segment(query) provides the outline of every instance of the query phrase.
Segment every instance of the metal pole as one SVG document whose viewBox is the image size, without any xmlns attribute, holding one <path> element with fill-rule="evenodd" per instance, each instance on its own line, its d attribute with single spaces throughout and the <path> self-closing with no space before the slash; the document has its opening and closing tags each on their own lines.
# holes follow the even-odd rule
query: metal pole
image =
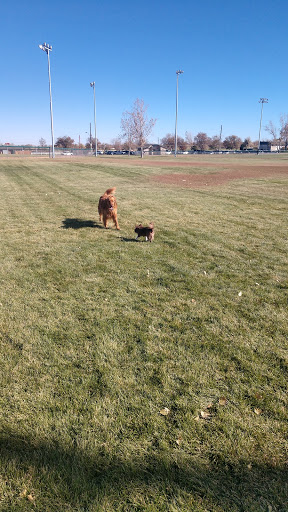
<svg viewBox="0 0 288 512">
<path fill-rule="evenodd" d="M 177 77 L 176 82 L 176 111 L 175 128 L 175 158 L 177 155 L 177 129 L 178 111 L 178 78 L 179 74 L 181 74 L 184 72 L 181 70 L 177 70 L 176 73 Z"/>
<path fill-rule="evenodd" d="M 52 158 L 55 158 L 54 143 L 54 136 L 53 121 L 53 117 L 52 98 L 51 80 L 50 65 L 50 59 L 49 55 L 50 49 L 47 49 L 48 63 L 48 68 L 49 84 L 50 102 L 50 109 L 51 125 L 51 129 L 52 147 Z"/>
<path fill-rule="evenodd" d="M 96 122 L 96 107 L 95 90 L 95 81 L 94 83 L 93 89 L 94 91 L 94 118 L 95 134 L 95 157 L 97 157 L 97 139 Z"/>
<path fill-rule="evenodd" d="M 260 122 L 259 133 L 258 148 L 258 153 L 260 150 L 260 144 L 261 128 L 262 121 L 263 107 L 263 103 L 262 101 L 261 111 Z"/>
<path fill-rule="evenodd" d="M 261 110 L 260 123 L 259 132 L 258 149 L 258 153 L 259 155 L 260 147 L 260 143 L 261 131 L 262 119 L 263 109 L 263 105 L 264 103 L 268 103 L 268 99 L 266 98 L 260 98 L 259 103 L 262 103 Z"/>
<path fill-rule="evenodd" d="M 96 107 L 95 90 L 95 81 L 90 83 L 90 86 L 93 87 L 94 97 L 94 118 L 95 136 L 95 156 L 96 158 L 98 154 L 97 147 L 97 139 L 96 122 Z"/>
<path fill-rule="evenodd" d="M 219 143 L 219 147 L 218 152 L 220 152 L 221 147 L 222 133 L 222 124 L 221 127 L 220 132 Z"/>
<path fill-rule="evenodd" d="M 178 110 L 178 74 L 176 71 L 177 76 L 176 81 L 176 110 L 175 127 L 175 142 L 174 146 L 175 155 L 174 155 L 176 158 L 177 154 L 177 128 Z"/>
</svg>

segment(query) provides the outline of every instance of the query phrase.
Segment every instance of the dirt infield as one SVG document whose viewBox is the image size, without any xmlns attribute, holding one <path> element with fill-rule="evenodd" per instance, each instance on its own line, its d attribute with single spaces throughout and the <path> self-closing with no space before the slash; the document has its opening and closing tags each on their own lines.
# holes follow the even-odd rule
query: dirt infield
<svg viewBox="0 0 288 512">
<path fill-rule="evenodd" d="M 223 156 L 217 155 L 203 156 L 193 155 L 186 158 L 159 157 L 155 156 L 134 159 L 134 157 L 125 160 L 126 165 L 133 167 L 141 167 L 158 168 L 165 172 L 164 173 L 152 175 L 150 179 L 159 183 L 184 187 L 191 188 L 211 187 L 222 186 L 234 180 L 259 179 L 273 177 L 288 177 L 288 158 L 276 155 L 239 155 L 231 155 Z M 119 164 L 122 160 L 109 157 L 111 162 Z"/>
<path fill-rule="evenodd" d="M 185 187 L 192 188 L 220 186 L 234 180 L 253 179 L 258 179 L 276 176 L 288 176 L 288 166 L 280 165 L 247 166 L 243 165 L 228 165 L 216 163 L 210 164 L 197 162 L 197 168 L 202 167 L 207 167 L 211 165 L 214 169 L 218 167 L 223 169 L 220 171 L 215 171 L 210 173 L 200 174 L 196 173 L 196 174 L 173 173 L 154 176 L 152 179 L 158 182 Z M 183 166 L 176 165 L 178 168 Z M 225 167 L 229 167 L 226 171 Z"/>
</svg>

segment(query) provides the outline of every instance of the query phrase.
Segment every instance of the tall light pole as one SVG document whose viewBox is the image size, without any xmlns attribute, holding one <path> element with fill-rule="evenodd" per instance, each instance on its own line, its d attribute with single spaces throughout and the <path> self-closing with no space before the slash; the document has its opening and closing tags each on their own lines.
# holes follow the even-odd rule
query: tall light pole
<svg viewBox="0 0 288 512">
<path fill-rule="evenodd" d="M 179 74 L 183 74 L 183 71 L 181 70 L 177 70 L 176 73 L 177 77 L 176 82 L 176 112 L 175 129 L 175 158 L 177 155 L 177 128 L 178 110 L 178 78 Z"/>
<path fill-rule="evenodd" d="M 222 140 L 222 126 L 221 124 L 220 132 L 219 141 L 219 145 L 218 152 L 220 152 Z"/>
<path fill-rule="evenodd" d="M 94 95 L 94 117 L 95 135 L 95 155 L 97 158 L 97 141 L 96 124 L 96 108 L 95 91 L 95 81 L 90 83 L 90 86 L 93 87 Z"/>
<path fill-rule="evenodd" d="M 44 45 L 39 45 L 39 48 L 47 53 L 48 61 L 48 69 L 49 83 L 50 103 L 50 107 L 51 127 L 52 149 L 52 158 L 55 158 L 54 143 L 54 138 L 53 119 L 52 98 L 51 80 L 50 65 L 50 51 L 52 51 L 52 46 L 47 44 L 46 42 L 42 44 Z"/>
<path fill-rule="evenodd" d="M 258 149 L 258 153 L 259 155 L 260 147 L 260 141 L 261 131 L 262 119 L 263 109 L 263 105 L 264 103 L 268 103 L 268 99 L 266 98 L 260 98 L 259 103 L 262 103 L 261 110 L 260 122 L 259 133 Z"/>
</svg>

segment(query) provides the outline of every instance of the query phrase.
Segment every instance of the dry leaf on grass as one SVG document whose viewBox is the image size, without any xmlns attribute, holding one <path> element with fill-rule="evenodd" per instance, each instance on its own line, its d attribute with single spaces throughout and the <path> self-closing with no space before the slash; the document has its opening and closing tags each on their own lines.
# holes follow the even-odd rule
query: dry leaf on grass
<svg viewBox="0 0 288 512">
<path fill-rule="evenodd" d="M 30 493 L 27 497 L 27 498 L 30 502 L 34 502 L 35 499 Z"/>
<path fill-rule="evenodd" d="M 263 410 L 259 408 L 255 408 L 254 411 L 255 414 L 260 415 L 261 415 L 263 411 L 261 411 Z"/>
<path fill-rule="evenodd" d="M 20 497 L 23 498 L 27 496 L 27 489 L 25 489 L 20 493 Z"/>
<path fill-rule="evenodd" d="M 242 296 L 242 292 L 241 290 L 238 294 L 239 298 L 240 297 Z"/>
<path fill-rule="evenodd" d="M 259 400 L 263 398 L 263 395 L 257 392 L 256 391 L 255 395 L 254 395 L 257 400 Z"/>
<path fill-rule="evenodd" d="M 166 406 L 164 409 L 160 410 L 160 414 L 164 416 L 167 416 L 170 412 L 170 408 L 169 410 Z"/>
<path fill-rule="evenodd" d="M 227 399 L 224 397 L 220 397 L 219 400 L 219 405 L 224 406 L 227 404 Z"/>
<path fill-rule="evenodd" d="M 201 411 L 200 414 L 201 418 L 204 419 L 209 419 L 211 418 L 211 414 L 207 411 Z"/>
</svg>

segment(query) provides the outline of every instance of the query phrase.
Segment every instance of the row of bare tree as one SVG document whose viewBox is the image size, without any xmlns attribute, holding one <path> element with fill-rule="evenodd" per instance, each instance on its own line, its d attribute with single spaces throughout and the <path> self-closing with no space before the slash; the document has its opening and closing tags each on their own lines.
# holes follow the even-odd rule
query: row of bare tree
<svg viewBox="0 0 288 512">
<path fill-rule="evenodd" d="M 279 148 L 279 149 L 284 146 L 285 149 L 287 149 L 288 143 L 288 115 L 286 114 L 280 116 L 279 125 L 277 126 L 271 121 L 270 120 L 267 126 L 266 124 L 265 130 L 270 134 L 272 138 L 271 142 Z"/>
<path fill-rule="evenodd" d="M 121 134 L 116 138 L 112 140 L 110 144 L 102 143 L 97 139 L 97 148 L 102 151 L 111 149 L 131 151 L 136 149 L 140 149 L 142 158 L 144 148 L 148 140 L 157 119 L 147 117 L 147 107 L 142 99 L 137 98 L 131 110 L 123 112 L 121 120 Z M 258 148 L 258 141 L 251 141 L 250 136 L 243 140 L 239 137 L 235 135 L 231 135 L 222 140 L 220 135 L 210 137 L 204 132 L 199 132 L 193 137 L 190 132 L 185 132 L 185 138 L 177 136 L 177 147 L 180 151 L 193 150 L 198 151 L 213 150 L 217 151 L 222 149 L 233 150 L 243 150 L 251 148 Z M 279 147 L 284 146 L 287 150 L 288 132 L 288 115 L 281 115 L 278 128 L 271 120 L 265 127 L 265 130 L 272 136 L 271 142 Z M 73 139 L 67 136 L 57 138 L 55 146 L 66 148 L 78 147 L 95 149 L 95 138 L 89 138 L 85 146 L 75 144 Z M 173 151 L 175 148 L 175 139 L 174 134 L 168 133 L 160 141 L 160 145 L 168 150 Z M 44 139 L 40 139 L 40 146 Z"/>
</svg>

